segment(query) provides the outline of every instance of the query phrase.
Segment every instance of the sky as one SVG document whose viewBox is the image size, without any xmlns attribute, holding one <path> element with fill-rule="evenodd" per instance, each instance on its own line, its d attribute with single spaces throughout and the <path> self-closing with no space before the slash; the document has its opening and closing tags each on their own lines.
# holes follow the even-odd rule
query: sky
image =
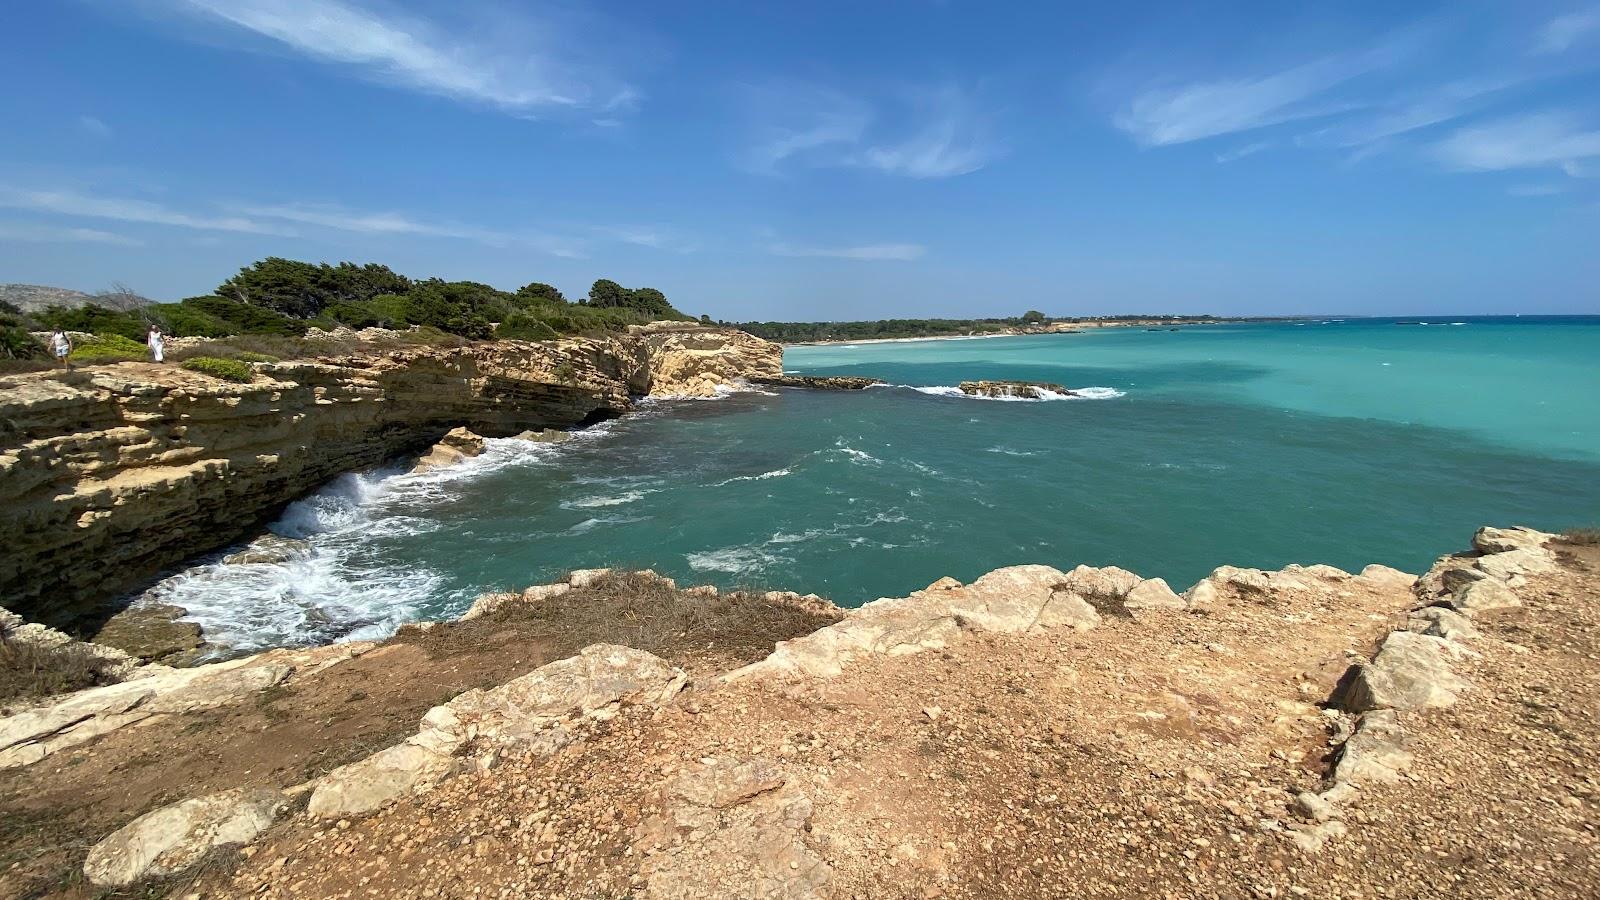
<svg viewBox="0 0 1600 900">
<path fill-rule="evenodd" d="M 1600 313 L 1600 2 L 1036 3 L 913 0 L 631 3 L 408 0 L 54 0 L 0 11 L 0 119 L 0 280 L 98 291 L 118 282 L 163 301 L 209 292 L 240 267 L 264 256 L 385 263 L 408 276 L 480 280 L 505 289 L 540 280 L 580 297 L 597 277 L 662 289 L 680 309 L 731 321 L 1152 312 L 1238 314 Z"/>
</svg>

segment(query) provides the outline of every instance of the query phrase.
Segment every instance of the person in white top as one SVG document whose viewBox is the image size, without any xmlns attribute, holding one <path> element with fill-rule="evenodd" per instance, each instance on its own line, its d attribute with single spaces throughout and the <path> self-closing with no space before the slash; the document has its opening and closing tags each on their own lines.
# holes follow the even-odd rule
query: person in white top
<svg viewBox="0 0 1600 900">
<path fill-rule="evenodd" d="M 154 362 L 159 363 L 164 362 L 164 346 L 162 334 L 157 326 L 151 325 L 147 334 L 147 344 L 149 348 Z"/>
<path fill-rule="evenodd" d="M 63 367 L 71 368 L 67 358 L 73 349 L 71 340 L 61 328 L 57 327 L 53 331 L 49 341 L 50 350 L 55 359 L 61 363 Z"/>
</svg>

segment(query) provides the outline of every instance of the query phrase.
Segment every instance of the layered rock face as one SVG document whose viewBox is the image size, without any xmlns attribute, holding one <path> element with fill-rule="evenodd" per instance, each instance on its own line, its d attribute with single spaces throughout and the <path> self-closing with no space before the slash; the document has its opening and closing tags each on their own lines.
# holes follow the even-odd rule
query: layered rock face
<svg viewBox="0 0 1600 900">
<path fill-rule="evenodd" d="M 456 348 L 416 347 L 381 354 L 258 365 L 253 383 L 233 385 L 170 366 L 129 363 L 70 372 L 20 376 L 0 383 L 0 542 L 0 592 L 8 606 L 34 619 L 63 622 L 157 574 L 162 568 L 236 540 L 292 500 L 338 474 L 428 447 L 458 425 L 490 438 L 593 421 L 627 412 L 634 396 L 709 396 L 742 378 L 782 374 L 781 346 L 732 330 L 679 325 L 638 327 L 623 335 L 543 343 L 497 342 Z"/>
</svg>

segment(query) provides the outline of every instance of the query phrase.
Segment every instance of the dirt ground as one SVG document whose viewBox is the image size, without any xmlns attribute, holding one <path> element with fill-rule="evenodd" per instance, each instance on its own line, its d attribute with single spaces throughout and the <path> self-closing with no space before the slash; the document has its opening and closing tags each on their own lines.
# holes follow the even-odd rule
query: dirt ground
<svg viewBox="0 0 1600 900">
<path fill-rule="evenodd" d="M 1093 631 L 974 637 L 943 652 L 865 659 L 834 680 L 703 684 L 660 712 L 626 711 L 552 759 L 508 761 L 491 771 L 459 777 L 363 819 L 317 824 L 298 818 L 276 829 L 233 869 L 207 872 L 195 887 L 206 897 L 638 897 L 666 849 L 639 843 L 640 829 L 664 813 L 668 778 L 722 759 L 769 758 L 812 804 L 803 842 L 832 869 L 827 895 L 844 898 L 1013 897 L 1600 897 L 1600 782 L 1592 768 L 1600 747 L 1593 711 L 1600 703 L 1600 550 L 1570 546 L 1557 573 L 1530 578 L 1521 608 L 1484 612 L 1473 620 L 1482 633 L 1457 669 L 1473 686 L 1453 707 L 1406 715 L 1415 763 L 1398 785 L 1369 787 L 1351 809 L 1348 834 L 1307 855 L 1283 839 L 1293 795 L 1319 786 L 1330 764 L 1331 717 L 1321 708 L 1352 659 L 1369 654 L 1413 602 L 1407 590 L 1360 580 L 1322 581 L 1304 591 L 1233 595 L 1209 610 L 1146 611 L 1135 618 L 1108 617 Z M 714 846 L 718 834 L 684 830 L 683 852 L 703 854 L 708 878 L 731 848 Z"/>
<path fill-rule="evenodd" d="M 253 701 L 204 712 L 157 716 L 26 768 L 0 771 L 0 898 L 52 897 L 181 896 L 193 878 L 121 892 L 102 892 L 82 882 L 81 867 L 88 849 L 105 835 L 146 812 L 186 798 L 235 787 L 290 787 L 395 743 L 414 732 L 424 712 L 470 689 L 496 686 L 595 642 L 633 640 L 694 674 L 710 675 L 763 657 L 775 642 L 830 624 L 837 614 L 745 597 L 688 603 L 655 580 L 618 577 L 543 605 L 515 605 L 474 621 L 404 630 L 388 643 L 353 659 L 260 693 Z"/>
</svg>

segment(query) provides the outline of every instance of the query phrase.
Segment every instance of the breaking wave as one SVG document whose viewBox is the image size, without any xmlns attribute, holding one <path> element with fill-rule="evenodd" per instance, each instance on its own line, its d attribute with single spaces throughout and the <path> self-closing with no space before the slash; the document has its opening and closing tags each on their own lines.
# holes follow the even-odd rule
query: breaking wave
<svg viewBox="0 0 1600 900">
<path fill-rule="evenodd" d="M 1042 402 L 1066 400 L 1098 400 L 1118 398 L 1124 396 L 1125 392 L 1109 387 L 1095 386 L 1071 389 L 1071 393 L 1064 393 L 1042 390 L 1042 397 L 1029 398 L 1005 396 L 1001 397 L 967 394 L 957 386 L 941 385 L 937 386 L 893 385 L 883 385 L 889 388 L 906 389 L 933 396 L 952 397 L 970 400 L 1005 402 Z"/>
</svg>

